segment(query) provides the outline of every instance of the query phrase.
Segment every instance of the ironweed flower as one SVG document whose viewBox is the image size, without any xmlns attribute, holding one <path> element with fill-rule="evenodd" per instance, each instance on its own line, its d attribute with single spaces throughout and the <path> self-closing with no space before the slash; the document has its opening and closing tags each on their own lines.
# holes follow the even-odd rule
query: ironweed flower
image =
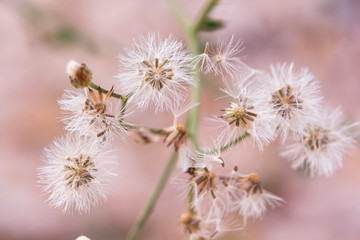
<svg viewBox="0 0 360 240">
<path fill-rule="evenodd" d="M 155 106 L 155 110 L 168 110 L 174 104 L 185 98 L 191 86 L 196 84 L 192 74 L 191 57 L 188 52 L 184 47 L 183 43 L 176 40 L 171 36 L 163 40 L 159 35 L 150 34 L 146 37 L 141 37 L 138 41 L 134 41 L 133 47 L 129 49 L 125 49 L 125 55 L 119 55 L 120 66 L 120 72 L 117 76 L 119 84 L 124 94 L 132 94 L 131 101 L 136 103 L 139 108 L 148 108 L 151 104 Z"/>
<path fill-rule="evenodd" d="M 91 206 L 96 206 L 102 200 L 106 199 L 106 187 L 110 179 L 114 175 L 111 171 L 112 159 L 108 152 L 103 151 L 104 144 L 95 139 L 82 136 L 67 134 L 65 137 L 55 140 L 52 145 L 44 150 L 43 160 L 45 165 L 39 169 L 40 183 L 44 185 L 44 191 L 50 194 L 49 199 L 50 205 L 58 208 L 62 208 L 64 213 L 75 210 L 80 213 L 89 211 Z"/>
<path fill-rule="evenodd" d="M 331 112 L 328 110 L 321 113 L 317 122 L 310 125 L 299 135 L 299 141 L 286 147 L 286 150 L 281 154 L 292 162 L 292 168 L 304 171 L 313 177 L 322 175 L 329 176 L 333 175 L 336 169 L 341 168 L 343 155 L 348 148 L 353 148 L 355 141 L 351 133 L 352 128 L 359 123 L 349 125 L 344 123 L 342 111 L 338 108 Z"/>
</svg>

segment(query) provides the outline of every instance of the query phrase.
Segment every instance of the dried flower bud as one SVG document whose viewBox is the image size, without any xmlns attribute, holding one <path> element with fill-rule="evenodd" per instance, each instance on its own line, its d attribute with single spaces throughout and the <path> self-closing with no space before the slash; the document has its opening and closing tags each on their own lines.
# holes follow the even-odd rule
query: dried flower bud
<svg viewBox="0 0 360 240">
<path fill-rule="evenodd" d="M 153 134 L 149 131 L 143 128 L 138 128 L 140 129 L 132 129 L 130 132 L 130 137 L 132 137 L 136 143 L 145 145 L 148 144 L 159 141 L 159 137 Z"/>
<path fill-rule="evenodd" d="M 171 146 L 173 144 L 175 148 L 175 151 L 178 151 L 181 146 L 186 142 L 187 138 L 187 131 L 186 127 L 182 124 L 178 124 L 175 126 L 173 126 L 167 129 L 162 129 L 162 130 L 166 135 L 166 136 L 163 141 L 167 143 L 167 147 Z"/>
<path fill-rule="evenodd" d="M 82 88 L 87 87 L 90 83 L 92 77 L 92 73 L 91 72 L 87 67 L 85 63 L 81 64 L 73 60 L 70 60 L 67 65 L 66 68 L 66 72 L 69 76 L 70 81 L 71 85 L 75 87 L 76 88 Z"/>
</svg>

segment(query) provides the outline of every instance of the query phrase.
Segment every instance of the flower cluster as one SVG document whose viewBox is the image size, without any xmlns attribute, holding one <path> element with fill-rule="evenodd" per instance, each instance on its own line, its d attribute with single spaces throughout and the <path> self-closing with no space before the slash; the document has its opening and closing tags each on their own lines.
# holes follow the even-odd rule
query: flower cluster
<svg viewBox="0 0 360 240">
<path fill-rule="evenodd" d="M 131 48 L 126 49 L 124 54 L 119 55 L 120 70 L 116 84 L 108 90 L 104 89 L 92 82 L 92 74 L 85 64 L 80 64 L 72 60 L 66 68 L 72 85 L 77 88 L 84 88 L 83 92 L 67 90 L 59 101 L 60 107 L 64 113 L 62 120 L 68 133 L 63 137 L 55 140 L 52 145 L 44 150 L 43 159 L 45 166 L 39 169 L 40 180 L 49 196 L 50 205 L 61 208 L 66 212 L 71 211 L 86 212 L 106 197 L 106 189 L 115 173 L 112 173 L 113 158 L 107 149 L 111 143 L 117 140 L 126 141 L 129 137 L 141 144 L 150 144 L 161 140 L 165 146 L 173 148 L 178 158 L 178 165 L 187 179 L 180 181 L 188 197 L 187 210 L 181 214 L 179 219 L 190 239 L 211 239 L 223 232 L 244 229 L 248 219 L 261 219 L 267 209 L 280 205 L 284 201 L 276 195 L 262 188 L 262 181 L 258 173 L 242 174 L 236 166 L 225 174 L 219 173 L 218 168 L 227 166 L 222 154 L 225 150 L 234 149 L 240 141 L 249 142 L 261 151 L 279 136 L 284 144 L 286 140 L 296 141 L 285 148 L 281 155 L 289 159 L 293 168 L 305 171 L 312 177 L 322 175 L 331 176 L 342 164 L 342 157 L 345 151 L 355 145 L 352 129 L 356 124 L 345 124 L 340 108 L 333 111 L 328 110 L 320 93 L 319 84 L 307 68 L 294 69 L 294 64 L 281 64 L 271 65 L 271 74 L 248 67 L 239 55 L 243 49 L 241 41 L 235 41 L 233 36 L 228 43 L 224 41 L 215 46 L 206 43 L 204 53 L 192 57 L 182 42 L 175 40 L 172 36 L 165 38 L 155 34 L 150 34 L 135 41 Z M 199 103 L 189 101 L 191 94 L 190 88 L 197 86 L 192 73 L 197 66 L 205 74 L 212 73 L 222 80 L 223 86 L 220 90 L 228 101 L 208 120 L 217 134 L 212 147 L 205 147 L 198 144 L 196 129 L 197 114 Z M 138 126 L 128 122 L 129 106 L 142 110 L 167 111 L 173 115 L 173 125 L 159 129 L 146 126 Z M 186 122 L 182 122 L 180 118 L 190 112 Z"/>
</svg>

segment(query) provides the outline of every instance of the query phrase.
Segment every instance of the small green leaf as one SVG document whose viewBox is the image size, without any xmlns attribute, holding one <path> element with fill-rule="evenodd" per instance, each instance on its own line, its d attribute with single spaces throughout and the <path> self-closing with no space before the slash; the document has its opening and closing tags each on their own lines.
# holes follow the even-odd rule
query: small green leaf
<svg viewBox="0 0 360 240">
<path fill-rule="evenodd" d="M 224 25 L 224 24 L 221 20 L 217 20 L 208 18 L 207 17 L 200 27 L 200 30 L 203 31 L 215 31 L 222 28 Z"/>
</svg>

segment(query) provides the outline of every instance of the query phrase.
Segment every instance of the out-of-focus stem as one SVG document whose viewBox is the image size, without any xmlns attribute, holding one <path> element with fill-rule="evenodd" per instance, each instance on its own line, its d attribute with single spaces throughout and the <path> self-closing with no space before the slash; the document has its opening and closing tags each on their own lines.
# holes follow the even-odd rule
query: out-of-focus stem
<svg viewBox="0 0 360 240">
<path fill-rule="evenodd" d="M 214 6 L 217 4 L 218 0 L 208 0 L 196 21 L 192 24 L 184 28 L 187 38 L 188 43 L 190 47 L 190 51 L 192 55 L 196 55 L 200 53 L 200 48 L 199 31 L 201 26 Z M 187 119 L 186 124 L 189 136 L 193 141 L 195 148 L 199 151 L 199 144 L 197 134 L 198 123 L 199 113 L 200 106 L 195 106 L 190 112 Z M 192 95 L 192 102 L 196 103 L 200 102 L 201 94 L 202 81 L 200 69 L 197 65 L 195 69 L 194 77 L 197 83 L 197 85 L 193 88 Z"/>
<path fill-rule="evenodd" d="M 193 31 L 195 32 L 199 32 L 201 26 L 204 22 L 208 16 L 208 15 L 210 12 L 219 1 L 220 0 L 208 0 L 207 4 L 205 4 L 203 9 L 198 17 L 196 21 L 192 26 L 193 26 Z"/>
<path fill-rule="evenodd" d="M 126 238 L 126 240 L 132 240 L 136 239 L 137 236 L 143 226 L 150 215 L 154 206 L 158 199 L 174 167 L 176 162 L 177 154 L 175 151 L 171 156 L 163 173 L 152 195 L 145 208 L 139 217 L 136 223 Z"/>
</svg>

